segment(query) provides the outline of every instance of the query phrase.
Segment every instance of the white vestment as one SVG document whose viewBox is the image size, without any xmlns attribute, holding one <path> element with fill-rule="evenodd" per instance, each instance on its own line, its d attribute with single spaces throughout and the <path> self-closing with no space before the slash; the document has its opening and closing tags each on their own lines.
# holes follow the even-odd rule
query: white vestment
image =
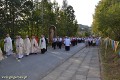
<svg viewBox="0 0 120 80">
<path fill-rule="evenodd" d="M 46 43 L 45 38 L 41 38 L 39 42 L 39 45 L 40 49 L 46 49 Z"/>
<path fill-rule="evenodd" d="M 94 43 L 96 43 L 96 40 L 94 39 L 91 41 Z"/>
<path fill-rule="evenodd" d="M 28 55 L 30 54 L 31 44 L 29 37 L 28 39 L 27 37 L 24 41 L 24 52 L 27 56 Z"/>
<path fill-rule="evenodd" d="M 39 52 L 39 49 L 37 41 L 36 42 L 35 38 L 31 40 L 31 53 L 35 53 Z"/>
<path fill-rule="evenodd" d="M 0 61 L 4 59 L 3 54 L 1 48 L 0 49 Z"/>
<path fill-rule="evenodd" d="M 62 42 L 62 38 L 59 38 L 59 42 Z"/>
<path fill-rule="evenodd" d="M 22 38 L 18 39 L 16 41 L 16 51 L 18 55 L 18 58 L 22 58 L 23 57 L 23 53 L 24 43 Z"/>
<path fill-rule="evenodd" d="M 12 45 L 12 41 L 10 37 L 6 37 L 4 40 L 5 44 L 4 45 L 4 50 L 6 53 L 6 55 L 10 55 L 11 54 L 13 49 Z"/>
</svg>

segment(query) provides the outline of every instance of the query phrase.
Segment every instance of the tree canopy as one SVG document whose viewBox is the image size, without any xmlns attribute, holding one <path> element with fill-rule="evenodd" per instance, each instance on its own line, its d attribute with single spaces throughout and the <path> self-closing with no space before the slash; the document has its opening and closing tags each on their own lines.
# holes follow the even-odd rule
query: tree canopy
<svg viewBox="0 0 120 80">
<path fill-rule="evenodd" d="M 93 27 L 92 29 L 95 34 L 98 34 L 104 37 L 110 37 L 112 39 L 116 40 L 120 40 L 120 1 L 118 0 L 101 0 L 97 6 L 96 7 L 95 13 L 93 17 L 94 17 L 93 23 Z"/>
<path fill-rule="evenodd" d="M 0 35 L 1 33 L 0 37 L 3 38 L 8 32 L 11 36 L 12 34 L 12 38 L 15 38 L 15 35 L 19 35 L 23 36 L 27 35 L 31 36 L 32 35 L 40 36 L 41 34 L 45 34 L 43 35 L 48 36 L 48 32 L 49 28 L 51 25 L 55 25 L 57 29 L 57 32 L 59 36 L 63 36 L 67 35 L 70 36 L 74 36 L 76 34 L 78 25 L 77 23 L 77 19 L 76 21 L 74 13 L 75 12 L 72 6 L 67 4 L 67 0 L 63 0 L 63 4 L 62 9 L 59 5 L 55 0 L 54 1 L 53 3 L 48 0 L 40 0 L 42 1 L 36 0 L 0 0 Z"/>
</svg>

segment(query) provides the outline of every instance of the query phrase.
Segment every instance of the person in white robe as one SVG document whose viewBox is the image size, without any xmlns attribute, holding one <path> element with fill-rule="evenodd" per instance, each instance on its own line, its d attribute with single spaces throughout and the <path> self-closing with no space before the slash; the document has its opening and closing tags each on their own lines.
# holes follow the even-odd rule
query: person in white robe
<svg viewBox="0 0 120 80">
<path fill-rule="evenodd" d="M 4 59 L 3 54 L 1 48 L 0 49 L 0 61 Z"/>
<path fill-rule="evenodd" d="M 93 38 L 92 42 L 92 46 L 96 46 L 96 38 Z"/>
<path fill-rule="evenodd" d="M 44 54 L 46 50 L 46 41 L 44 35 L 41 35 L 41 37 L 39 41 L 39 46 L 41 50 L 41 53 Z"/>
<path fill-rule="evenodd" d="M 66 39 L 64 41 L 65 46 L 65 50 L 68 51 L 70 50 L 70 46 L 71 44 L 70 37 L 69 39 L 66 35 Z"/>
<path fill-rule="evenodd" d="M 33 37 L 32 35 L 31 44 L 31 53 L 37 54 L 39 51 L 39 47 L 37 42 L 34 35 Z"/>
<path fill-rule="evenodd" d="M 27 57 L 30 53 L 31 45 L 31 44 L 30 40 L 27 34 L 26 37 L 24 40 L 24 52 Z"/>
<path fill-rule="evenodd" d="M 7 34 L 5 39 L 4 40 L 4 51 L 5 51 L 7 56 L 11 55 L 12 53 L 13 48 L 12 45 L 12 40 L 9 35 L 10 34 Z"/>
<path fill-rule="evenodd" d="M 60 37 L 59 36 L 58 43 L 59 41 L 58 46 L 60 50 L 62 46 L 62 38 Z"/>
<path fill-rule="evenodd" d="M 22 38 L 20 37 L 22 36 L 18 36 L 16 40 L 16 53 L 17 51 L 18 59 L 24 58 L 23 57 L 24 53 L 23 55 L 24 42 Z"/>
<path fill-rule="evenodd" d="M 100 39 L 98 37 L 96 40 L 96 46 L 99 46 L 100 44 Z"/>
</svg>

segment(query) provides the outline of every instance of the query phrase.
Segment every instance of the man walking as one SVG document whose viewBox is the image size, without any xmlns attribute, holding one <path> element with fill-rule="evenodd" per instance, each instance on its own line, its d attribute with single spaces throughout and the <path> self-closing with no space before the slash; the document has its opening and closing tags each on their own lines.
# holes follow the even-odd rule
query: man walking
<svg viewBox="0 0 120 80">
<path fill-rule="evenodd" d="M 29 38 L 27 34 L 26 37 L 24 40 L 24 52 L 27 57 L 30 53 L 31 43 Z"/>
<path fill-rule="evenodd" d="M 53 38 L 52 48 L 53 47 L 55 50 L 56 48 L 57 38 Z"/>
<path fill-rule="evenodd" d="M 46 51 L 46 42 L 44 36 L 45 35 L 41 35 L 40 41 L 39 42 L 39 46 L 41 50 L 41 52 L 43 55 Z"/>
<path fill-rule="evenodd" d="M 37 41 L 36 42 L 35 36 L 32 36 L 31 43 L 31 53 L 33 54 L 37 54 L 39 51 L 39 49 Z"/>
<path fill-rule="evenodd" d="M 4 40 L 4 51 L 5 51 L 7 56 L 11 55 L 12 53 L 13 48 L 12 45 L 12 40 L 9 35 L 10 34 L 7 34 L 5 39 Z"/>
<path fill-rule="evenodd" d="M 23 54 L 24 42 L 22 38 L 20 37 L 22 36 L 17 36 L 16 43 L 16 51 L 18 55 L 18 59 L 19 59 L 23 58 Z"/>
<path fill-rule="evenodd" d="M 71 42 L 70 39 L 66 36 L 66 38 L 64 42 L 65 46 L 65 50 L 67 51 L 71 50 L 70 49 Z"/>
<path fill-rule="evenodd" d="M 61 49 L 62 43 L 62 39 L 63 38 L 59 37 L 58 42 L 59 49 Z"/>
</svg>

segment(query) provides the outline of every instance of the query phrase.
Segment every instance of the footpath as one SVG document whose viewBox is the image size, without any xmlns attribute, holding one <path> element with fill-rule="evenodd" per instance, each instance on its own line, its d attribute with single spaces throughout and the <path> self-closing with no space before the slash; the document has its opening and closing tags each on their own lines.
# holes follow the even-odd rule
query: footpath
<svg viewBox="0 0 120 80">
<path fill-rule="evenodd" d="M 86 47 L 88 48 L 84 48 L 78 52 L 73 56 L 66 61 L 58 67 L 48 74 L 48 75 L 41 79 L 39 80 L 101 80 L 100 71 L 100 64 L 98 51 L 100 49 L 96 47 Z"/>
</svg>

